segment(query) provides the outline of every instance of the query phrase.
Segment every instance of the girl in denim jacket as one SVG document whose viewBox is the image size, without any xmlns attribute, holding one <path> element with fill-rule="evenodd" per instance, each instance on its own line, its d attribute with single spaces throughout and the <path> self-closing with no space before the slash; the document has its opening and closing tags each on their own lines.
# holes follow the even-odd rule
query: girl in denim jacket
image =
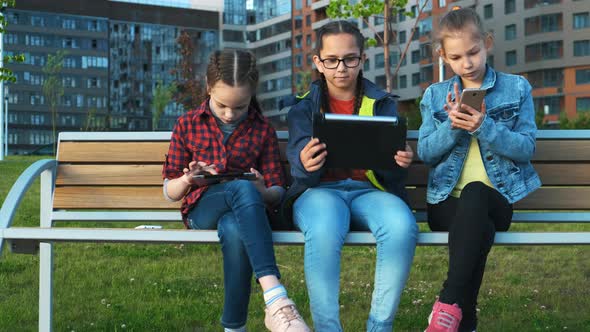
<svg viewBox="0 0 590 332">
<path fill-rule="evenodd" d="M 477 323 L 476 304 L 488 254 L 494 241 L 495 232 L 508 230 L 512 217 L 512 204 L 539 187 L 541 182 L 530 162 L 535 150 L 536 125 L 530 85 L 523 77 L 494 71 L 485 61 L 493 42 L 492 37 L 485 32 L 480 19 L 474 10 L 466 8 L 449 12 L 441 20 L 438 33 L 439 53 L 456 75 L 449 80 L 431 85 L 425 92 L 421 103 L 422 125 L 419 130 L 418 155 L 430 168 L 427 195 L 428 223 L 432 231 L 449 231 L 449 268 L 446 280 L 430 315 L 427 332 L 452 331 L 475 331 Z M 488 91 L 479 111 L 467 105 L 458 103 L 463 88 L 482 88 Z"/>
</svg>

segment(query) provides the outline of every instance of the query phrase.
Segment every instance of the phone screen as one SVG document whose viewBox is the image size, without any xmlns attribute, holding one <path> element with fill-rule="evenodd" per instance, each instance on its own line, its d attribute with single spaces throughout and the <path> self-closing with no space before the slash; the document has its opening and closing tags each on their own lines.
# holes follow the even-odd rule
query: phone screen
<svg viewBox="0 0 590 332">
<path fill-rule="evenodd" d="M 460 103 L 465 104 L 477 110 L 477 111 L 481 111 L 481 105 L 483 101 L 486 94 L 486 90 L 482 89 L 465 89 L 462 91 Z M 466 112 L 462 108 L 461 111 Z"/>
</svg>

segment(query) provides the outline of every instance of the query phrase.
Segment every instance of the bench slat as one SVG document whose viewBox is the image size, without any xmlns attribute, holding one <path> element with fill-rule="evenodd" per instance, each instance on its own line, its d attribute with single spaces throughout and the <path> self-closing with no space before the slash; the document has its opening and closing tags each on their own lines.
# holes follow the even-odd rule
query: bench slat
<svg viewBox="0 0 590 332">
<path fill-rule="evenodd" d="M 148 164 L 144 165 L 134 164 L 113 165 L 87 164 L 67 164 L 58 166 L 57 185 L 162 185 L 162 164 Z M 590 185 L 590 165 L 580 164 L 570 164 L 561 163 L 557 164 L 536 164 L 535 167 L 541 177 L 542 181 L 544 185 Z M 428 172 L 428 167 L 422 164 L 413 164 L 409 172 L 408 177 L 407 185 L 412 186 L 425 186 Z M 285 171 L 288 175 L 289 168 L 285 166 Z M 562 171 L 567 168 L 567 172 Z"/>
<path fill-rule="evenodd" d="M 58 158 L 60 162 L 163 162 L 169 146 L 169 141 L 135 142 L 84 142 L 76 142 L 64 141 L 60 143 Z M 537 141 L 537 149 L 532 161 L 590 161 L 590 149 L 587 148 L 587 141 L 576 140 L 546 141 Z M 286 141 L 280 141 L 281 159 L 286 160 L 285 150 L 286 148 Z M 416 141 L 409 142 L 415 152 L 417 151 L 416 145 Z M 414 158 L 418 161 L 417 152 Z"/>
<path fill-rule="evenodd" d="M 135 162 L 144 163 L 148 162 L 159 163 L 163 162 L 169 146 L 169 142 L 60 142 L 59 146 L 58 159 L 60 163 L 67 162 Z"/>
<path fill-rule="evenodd" d="M 45 228 L 45 229 L 24 227 L 20 228 L 13 227 L 4 231 L 4 239 L 29 239 L 42 241 L 97 242 L 136 242 L 159 243 L 218 243 L 217 230 L 153 230 L 78 228 Z M 495 239 L 496 244 L 524 245 L 533 244 L 539 245 L 562 244 L 590 244 L 590 232 L 497 232 Z M 302 232 L 292 231 L 274 231 L 272 241 L 276 244 L 301 244 L 305 242 Z M 448 232 L 423 232 L 418 234 L 417 244 L 422 245 L 446 245 L 448 240 Z M 375 245 L 375 237 L 369 232 L 351 232 L 346 236 L 345 243 L 352 245 Z"/>
<path fill-rule="evenodd" d="M 100 186 L 89 186 L 57 187 L 54 196 L 54 209 L 178 209 L 180 204 L 166 201 L 163 197 L 161 184 L 157 186 L 112 186 L 108 187 Z M 515 205 L 515 209 L 524 210 L 581 210 L 588 209 L 588 201 L 590 201 L 590 187 L 545 187 L 536 191 Z M 408 190 L 411 205 L 413 209 L 422 210 L 426 209 L 425 196 L 425 188 L 421 187 Z M 547 202 L 551 202 L 550 206 Z"/>
<path fill-rule="evenodd" d="M 178 210 L 180 207 L 180 202 L 170 202 L 164 199 L 161 185 L 159 186 L 130 186 L 120 187 L 116 186 L 110 187 L 91 187 L 87 186 L 75 187 L 56 187 L 54 197 L 53 209 L 174 209 Z"/>
</svg>

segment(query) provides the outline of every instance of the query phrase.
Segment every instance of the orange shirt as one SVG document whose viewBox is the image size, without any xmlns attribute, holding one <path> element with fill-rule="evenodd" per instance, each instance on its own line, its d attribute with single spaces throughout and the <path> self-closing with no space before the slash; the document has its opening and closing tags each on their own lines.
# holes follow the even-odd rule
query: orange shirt
<svg viewBox="0 0 590 332">
<path fill-rule="evenodd" d="M 350 178 L 354 180 L 367 181 L 365 174 L 366 170 L 360 169 L 353 169 L 331 168 L 327 168 L 320 180 L 321 182 L 334 181 L 344 180 Z M 338 100 L 330 97 L 330 107 L 331 113 L 337 114 L 352 115 L 354 110 L 355 99 L 349 100 Z M 328 148 L 328 154 L 329 152 L 329 146 Z"/>
</svg>

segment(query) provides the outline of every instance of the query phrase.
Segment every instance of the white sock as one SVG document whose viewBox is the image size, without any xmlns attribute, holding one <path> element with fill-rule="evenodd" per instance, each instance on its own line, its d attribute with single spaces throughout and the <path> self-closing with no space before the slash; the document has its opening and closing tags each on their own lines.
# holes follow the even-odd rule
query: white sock
<svg viewBox="0 0 590 332">
<path fill-rule="evenodd" d="M 279 285 L 269 289 L 263 293 L 264 300 L 267 307 L 269 306 L 277 300 L 281 298 L 286 298 L 287 296 L 287 292 L 283 285 Z"/>
<path fill-rule="evenodd" d="M 243 326 L 238 328 L 224 328 L 224 332 L 246 332 L 246 325 Z"/>
</svg>

